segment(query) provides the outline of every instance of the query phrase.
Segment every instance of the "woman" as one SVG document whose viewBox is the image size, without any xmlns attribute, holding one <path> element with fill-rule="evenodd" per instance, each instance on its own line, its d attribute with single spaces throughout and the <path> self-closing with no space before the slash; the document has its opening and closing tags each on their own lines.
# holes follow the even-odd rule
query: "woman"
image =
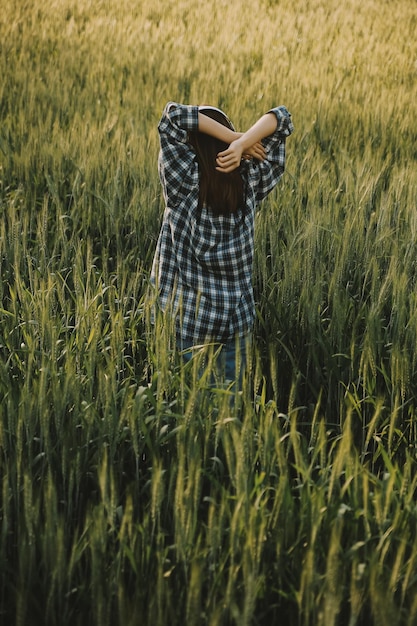
<svg viewBox="0 0 417 626">
<path fill-rule="evenodd" d="M 244 133 L 237 133 L 225 113 L 215 107 L 184 105 L 171 102 L 166 105 L 158 127 L 160 138 L 159 173 L 166 206 L 151 273 L 151 281 L 157 290 L 159 307 L 174 316 L 178 343 L 185 359 L 190 358 L 195 348 L 210 344 L 218 346 L 225 369 L 225 378 L 230 381 L 240 380 L 244 367 L 247 343 L 254 321 L 254 302 L 252 280 L 255 211 L 257 206 L 274 188 L 285 170 L 285 141 L 293 130 L 290 114 L 284 106 L 273 108 Z"/>
</svg>

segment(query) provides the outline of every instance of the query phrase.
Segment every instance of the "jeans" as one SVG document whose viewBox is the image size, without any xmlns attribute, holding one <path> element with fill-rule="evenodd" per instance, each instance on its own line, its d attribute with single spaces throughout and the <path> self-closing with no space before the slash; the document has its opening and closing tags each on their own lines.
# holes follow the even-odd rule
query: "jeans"
<svg viewBox="0 0 417 626">
<path fill-rule="evenodd" d="M 177 344 L 184 362 L 187 363 L 194 357 L 198 356 L 201 360 L 198 368 L 200 378 L 208 366 L 212 367 L 212 371 L 210 379 L 213 386 L 218 383 L 223 384 L 237 383 L 238 390 L 242 389 L 243 378 L 247 363 L 248 351 L 250 347 L 251 339 L 251 333 L 231 339 L 224 343 L 217 343 L 196 345 L 191 341 L 177 338 Z"/>
</svg>

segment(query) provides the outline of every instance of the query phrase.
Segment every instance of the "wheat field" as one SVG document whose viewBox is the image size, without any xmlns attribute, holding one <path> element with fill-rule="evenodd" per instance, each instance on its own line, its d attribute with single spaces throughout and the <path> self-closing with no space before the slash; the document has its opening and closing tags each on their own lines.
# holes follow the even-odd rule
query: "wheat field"
<svg viewBox="0 0 417 626">
<path fill-rule="evenodd" d="M 414 626 L 417 622 L 417 447 L 417 131 L 417 8 L 414 0 L 278 0 L 202 2 L 198 0 L 2 0 L 0 26 L 0 623 L 19 626 L 230 626 Z M 257 309 L 250 373 L 242 395 L 231 405 L 227 389 L 206 389 L 206 376 L 197 377 L 198 362 L 183 366 L 174 350 L 172 328 L 165 319 L 149 325 L 148 279 L 164 206 L 157 175 L 158 121 L 167 100 L 221 106 L 241 130 L 274 105 L 285 104 L 292 113 L 296 132 L 288 141 L 287 171 L 257 216 L 254 282 Z"/>
</svg>

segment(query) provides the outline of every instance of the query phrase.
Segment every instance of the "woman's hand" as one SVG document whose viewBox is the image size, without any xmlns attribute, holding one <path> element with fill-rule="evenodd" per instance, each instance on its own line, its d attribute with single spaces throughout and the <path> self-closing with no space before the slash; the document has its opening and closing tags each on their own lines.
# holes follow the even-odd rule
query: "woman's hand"
<svg viewBox="0 0 417 626">
<path fill-rule="evenodd" d="M 243 158 L 245 159 L 249 159 L 254 158 L 260 161 L 261 161 L 265 160 L 266 156 L 266 152 L 264 147 L 261 141 L 259 141 L 252 146 L 243 153 Z"/>
<path fill-rule="evenodd" d="M 239 167 L 242 159 L 255 158 L 258 160 L 263 161 L 266 155 L 264 147 L 260 141 L 257 142 L 245 150 L 242 143 L 239 138 L 232 142 L 226 150 L 219 153 L 216 160 L 217 165 L 216 170 L 224 173 L 228 173 L 233 171 Z"/>
</svg>

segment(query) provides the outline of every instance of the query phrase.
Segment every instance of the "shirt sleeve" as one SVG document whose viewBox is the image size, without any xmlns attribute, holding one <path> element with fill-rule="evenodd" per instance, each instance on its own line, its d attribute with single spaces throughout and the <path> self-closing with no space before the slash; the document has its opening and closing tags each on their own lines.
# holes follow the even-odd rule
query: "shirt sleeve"
<svg viewBox="0 0 417 626">
<path fill-rule="evenodd" d="M 165 200 L 171 207 L 176 206 L 195 184 L 198 178 L 195 153 L 188 142 L 188 131 L 198 130 L 198 106 L 186 105 L 169 102 L 165 107 L 158 128 L 160 138 L 159 173 L 164 192 Z"/>
<path fill-rule="evenodd" d="M 269 194 L 276 185 L 282 176 L 285 170 L 286 156 L 286 138 L 290 136 L 294 129 L 290 113 L 285 106 L 279 106 L 267 112 L 272 113 L 277 117 L 277 125 L 276 130 L 262 141 L 266 151 L 266 159 L 262 162 L 257 162 L 256 167 L 258 167 L 259 175 L 256 192 L 256 201 L 259 203 Z"/>
</svg>

